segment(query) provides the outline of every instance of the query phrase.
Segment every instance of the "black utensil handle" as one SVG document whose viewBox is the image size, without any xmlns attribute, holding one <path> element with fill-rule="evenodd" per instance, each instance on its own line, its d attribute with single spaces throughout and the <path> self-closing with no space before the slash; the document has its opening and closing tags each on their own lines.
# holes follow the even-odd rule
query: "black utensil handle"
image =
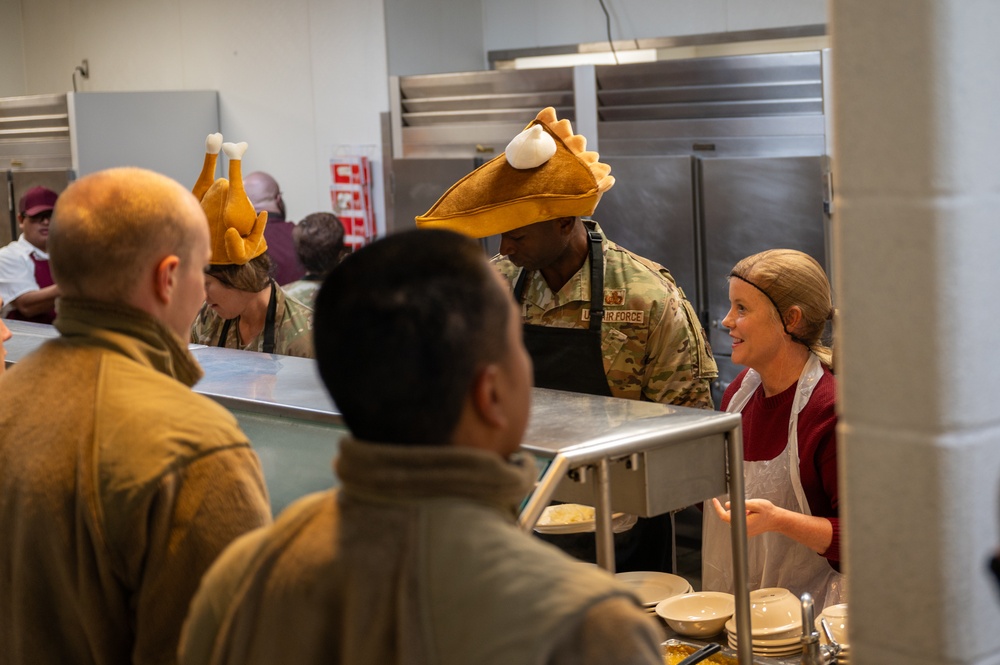
<svg viewBox="0 0 1000 665">
<path fill-rule="evenodd" d="M 692 665 L 710 657 L 717 652 L 721 650 L 721 645 L 714 643 L 710 643 L 694 652 L 682 660 L 678 665 Z"/>
</svg>

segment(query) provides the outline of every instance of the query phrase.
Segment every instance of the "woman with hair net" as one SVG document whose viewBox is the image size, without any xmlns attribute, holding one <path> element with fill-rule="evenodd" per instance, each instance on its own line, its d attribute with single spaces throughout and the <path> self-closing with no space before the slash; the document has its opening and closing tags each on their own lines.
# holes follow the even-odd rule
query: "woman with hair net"
<svg viewBox="0 0 1000 665">
<path fill-rule="evenodd" d="M 835 397 L 836 386 L 832 368 L 832 350 L 822 342 L 827 323 L 833 316 L 829 282 L 822 267 L 811 257 L 796 250 L 774 249 L 740 260 L 729 275 L 730 310 L 722 322 L 732 338 L 732 361 L 747 368 L 728 387 L 721 402 L 723 410 L 742 413 L 750 588 L 786 587 L 798 596 L 809 591 L 818 609 L 846 601 L 843 576 L 840 572 L 840 536 Z M 703 541 L 703 587 L 707 590 L 733 591 L 729 504 L 724 496 L 705 506 Z"/>
</svg>

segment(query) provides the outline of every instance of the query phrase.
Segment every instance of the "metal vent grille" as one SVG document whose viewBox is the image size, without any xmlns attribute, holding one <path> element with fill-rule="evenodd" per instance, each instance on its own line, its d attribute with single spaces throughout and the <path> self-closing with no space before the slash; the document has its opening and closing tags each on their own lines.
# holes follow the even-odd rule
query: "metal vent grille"
<svg viewBox="0 0 1000 665">
<path fill-rule="evenodd" d="M 574 118 L 574 75 L 572 68 L 509 70 L 400 77 L 398 88 L 398 118 L 393 122 L 402 139 L 402 157 L 474 157 L 478 148 L 481 154 L 499 154 L 510 139 L 535 117 L 539 109 L 549 106 L 555 107 L 560 117 Z"/>
<path fill-rule="evenodd" d="M 69 169 L 72 162 L 71 155 L 67 99 L 65 94 L 5 98 L 0 103 L 0 169 Z"/>
<path fill-rule="evenodd" d="M 818 51 L 662 61 L 621 66 L 596 66 L 599 120 L 603 122 L 810 115 L 821 115 L 823 111 L 823 89 L 821 55 Z"/>
<path fill-rule="evenodd" d="M 498 71 L 404 77 L 400 78 L 403 127 L 472 122 L 526 122 L 531 120 L 539 108 L 553 106 L 563 113 L 573 108 L 573 69 L 559 69 Z"/>
</svg>

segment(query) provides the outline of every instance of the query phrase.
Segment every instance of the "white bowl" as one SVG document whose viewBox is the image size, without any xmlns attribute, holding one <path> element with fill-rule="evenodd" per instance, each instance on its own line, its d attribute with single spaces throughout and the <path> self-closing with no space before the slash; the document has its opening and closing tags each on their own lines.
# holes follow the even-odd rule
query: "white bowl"
<svg viewBox="0 0 1000 665">
<path fill-rule="evenodd" d="M 672 629 L 679 634 L 690 637 L 706 637 L 715 635 L 721 632 L 725 624 L 733 616 L 735 605 L 734 595 L 718 592 L 696 592 L 683 594 L 667 598 L 656 605 L 656 613 L 665 620 Z"/>
<path fill-rule="evenodd" d="M 823 611 L 815 620 L 815 626 L 820 636 L 822 643 L 828 644 L 825 633 L 822 628 L 821 620 L 826 619 L 827 624 L 830 628 L 834 638 L 837 642 L 843 646 L 848 646 L 848 637 L 847 604 L 838 604 L 825 608 Z"/>
<path fill-rule="evenodd" d="M 765 637 L 776 639 L 801 635 L 802 623 L 800 601 L 789 590 L 781 588 L 765 588 L 749 592 L 749 598 L 751 606 L 751 632 L 753 638 Z M 735 617 L 725 625 L 731 633 L 736 634 Z"/>
</svg>

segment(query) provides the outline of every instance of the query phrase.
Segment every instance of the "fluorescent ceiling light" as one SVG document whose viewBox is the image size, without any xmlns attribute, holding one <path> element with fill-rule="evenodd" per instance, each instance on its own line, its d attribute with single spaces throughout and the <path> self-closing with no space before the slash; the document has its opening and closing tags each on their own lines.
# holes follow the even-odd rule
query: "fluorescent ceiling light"
<svg viewBox="0 0 1000 665">
<path fill-rule="evenodd" d="M 525 57 L 514 58 L 514 69 L 522 69 L 558 67 L 591 64 L 601 65 L 616 64 L 615 55 L 609 51 L 604 52 L 582 53 Z M 617 52 L 617 64 L 621 64 L 656 61 L 657 56 L 656 49 L 637 49 Z"/>
</svg>

